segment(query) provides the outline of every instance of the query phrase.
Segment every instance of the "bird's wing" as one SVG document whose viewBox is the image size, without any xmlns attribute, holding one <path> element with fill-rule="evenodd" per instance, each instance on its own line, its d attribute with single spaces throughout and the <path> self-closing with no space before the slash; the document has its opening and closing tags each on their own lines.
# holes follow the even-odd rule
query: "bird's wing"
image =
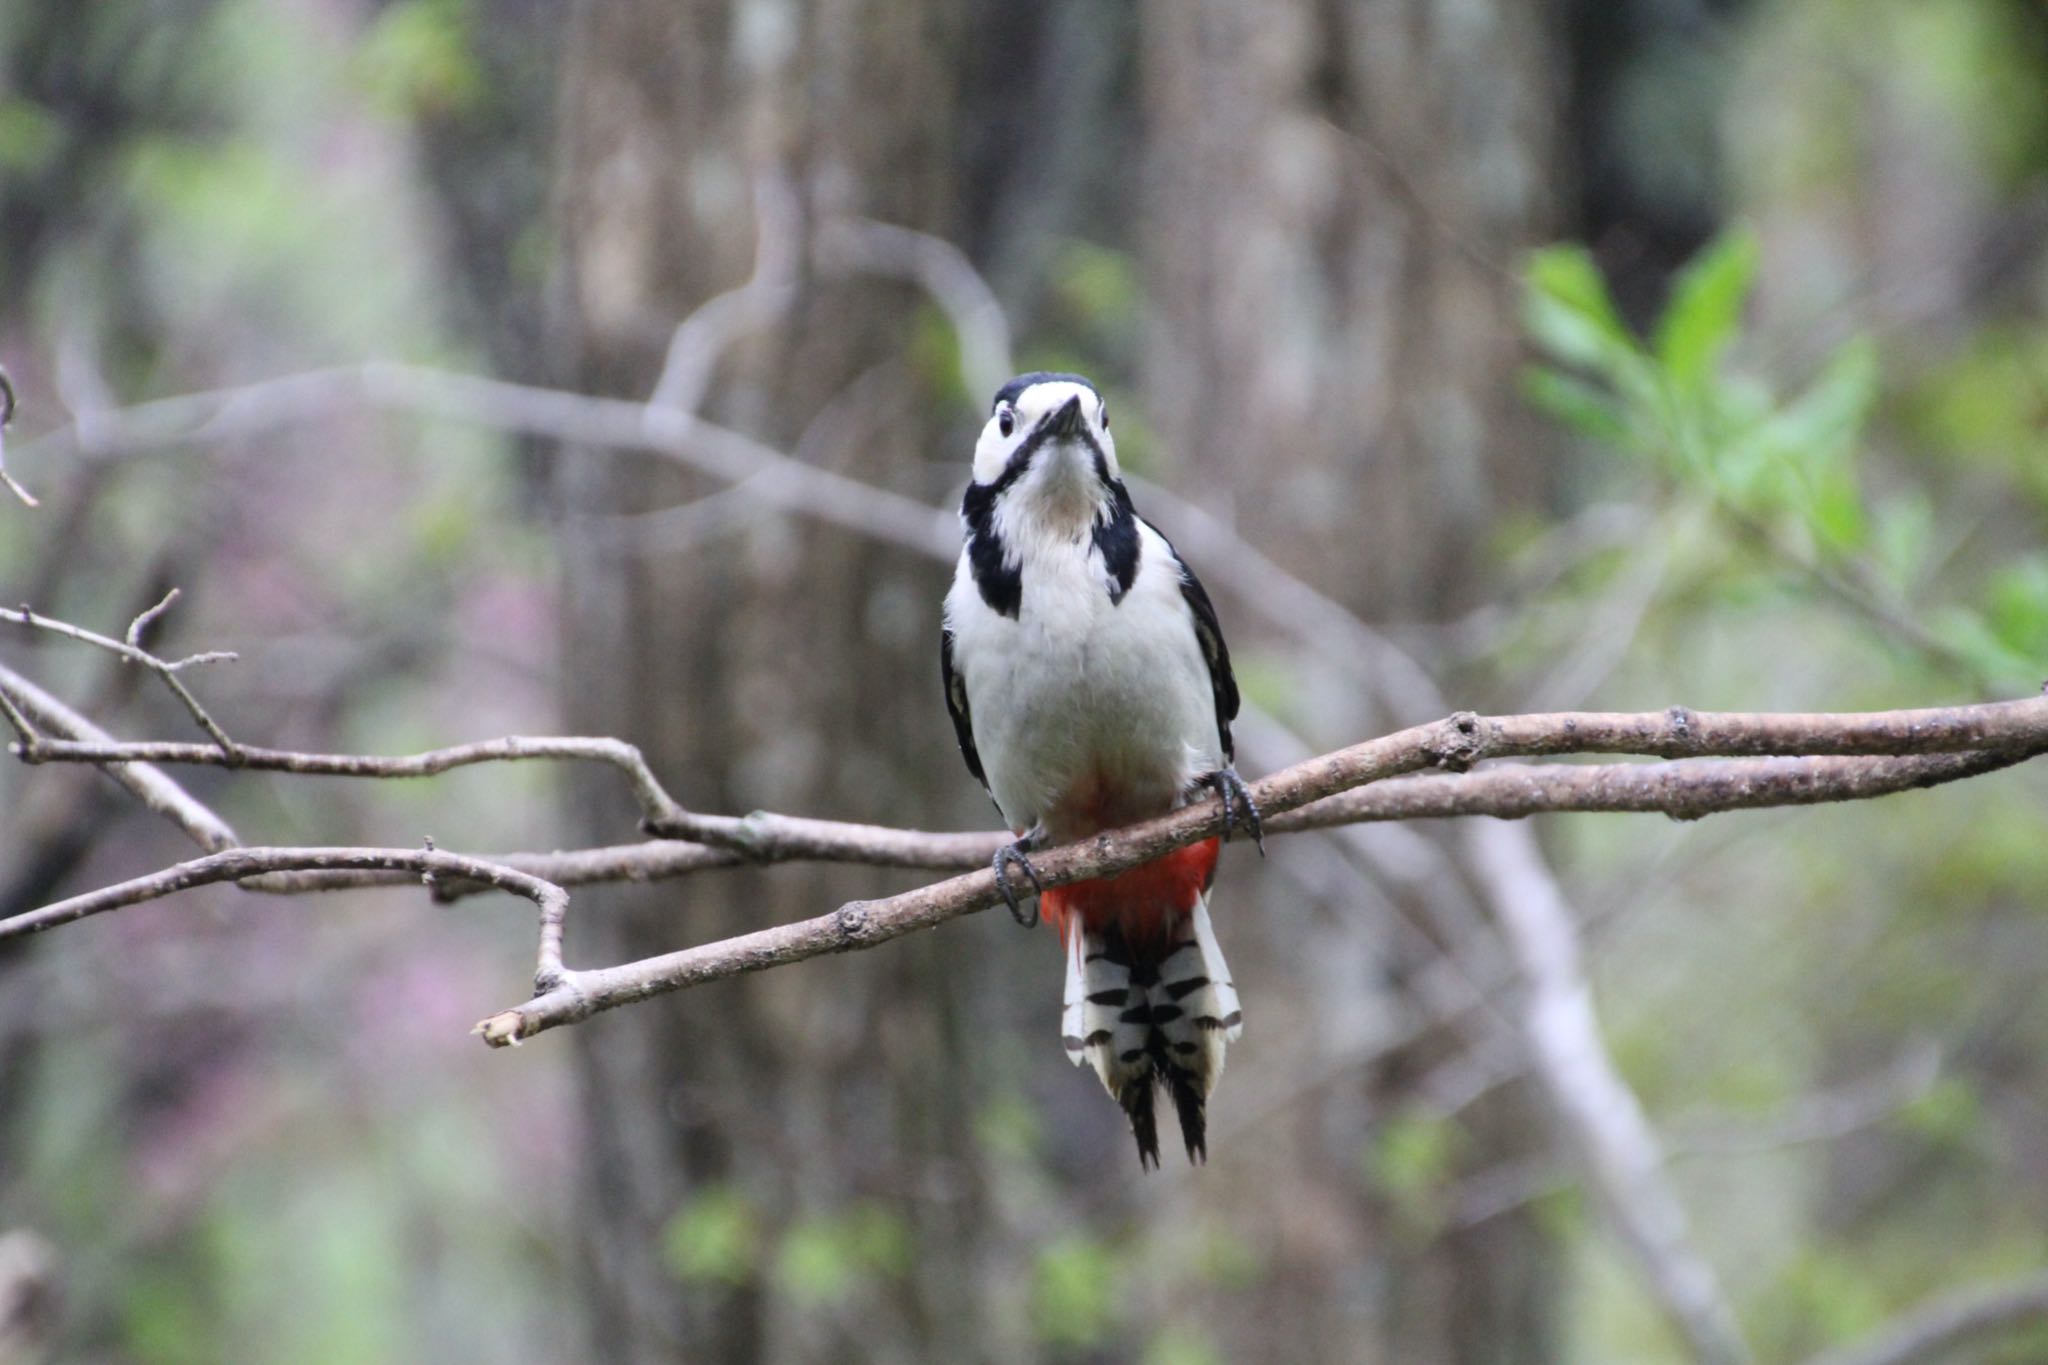
<svg viewBox="0 0 2048 1365">
<path fill-rule="evenodd" d="M 964 760 L 972 775 L 988 790 L 988 782 L 972 731 L 969 701 L 964 679 L 956 668 L 953 655 L 954 633 L 950 628 L 942 628 L 941 645 L 942 677 L 946 704 Z"/>
<path fill-rule="evenodd" d="M 1218 730 L 1225 762 L 1235 757 L 1230 725 L 1240 710 L 1240 697 L 1227 648 L 1214 606 L 1199 579 L 1178 552 L 1167 542 L 1178 570 L 1182 595 L 1190 610 L 1196 638 L 1210 675 Z"/>
</svg>

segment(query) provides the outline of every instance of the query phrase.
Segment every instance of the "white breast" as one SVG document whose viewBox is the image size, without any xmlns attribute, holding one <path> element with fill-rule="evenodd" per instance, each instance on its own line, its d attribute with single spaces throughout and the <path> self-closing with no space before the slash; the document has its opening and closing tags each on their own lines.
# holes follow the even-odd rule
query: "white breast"
<svg viewBox="0 0 2048 1365">
<path fill-rule="evenodd" d="M 1022 600 L 1018 618 L 999 616 L 981 600 L 963 556 L 945 606 L 947 624 L 954 633 L 954 660 L 967 692 L 975 741 L 995 800 L 1011 828 L 1022 831 L 1042 822 L 1054 839 L 1068 839 L 1174 808 L 1195 780 L 1223 765 L 1211 683 L 1170 549 L 1158 533 L 1141 521 L 1138 575 L 1119 603 L 1111 603 L 1100 558 L 1085 544 L 1021 544 Z"/>
</svg>

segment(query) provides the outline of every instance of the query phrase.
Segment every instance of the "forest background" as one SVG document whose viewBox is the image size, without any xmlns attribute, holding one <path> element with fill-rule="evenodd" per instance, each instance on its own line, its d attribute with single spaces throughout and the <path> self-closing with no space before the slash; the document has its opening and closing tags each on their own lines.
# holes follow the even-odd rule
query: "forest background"
<svg viewBox="0 0 2048 1365">
<path fill-rule="evenodd" d="M 153 647 L 240 655 L 181 674 L 243 743 L 382 755 L 507 734 L 611 734 L 636 743 L 683 805 L 966 831 L 993 823 L 946 724 L 934 655 L 950 513 L 990 391 L 1009 366 L 1084 370 L 1106 390 L 1141 509 L 1180 543 L 1215 595 L 1248 702 L 1239 762 L 1249 776 L 1451 710 L 1850 711 L 2033 696 L 2048 666 L 2048 14 L 2032 0 L 1049 0 L 582 0 L 19 0 L 0 9 L 0 355 L 17 398 L 4 459 L 37 508 L 0 494 L 0 599 L 113 636 L 176 586 Z M 1992 1319 L 1965 1359 L 2048 1357 L 2048 774 L 2034 766 L 1882 802 L 1675 822 L 1648 813 L 1354 826 L 1226 854 L 1215 904 L 1252 1022 L 1216 1098 L 1211 1164 L 1141 1177 L 1116 1112 L 1055 1041 L 1058 953 L 998 915 L 617 1010 L 506 1052 L 479 1047 L 471 1023 L 524 994 L 534 937 L 522 902 L 374 888 L 285 901 L 217 886 L 0 948 L 0 1361 L 795 1360 L 1778 1361 L 1909 1340 L 1922 1304 Z M 400 784 L 194 768 L 174 776 L 251 840 L 485 851 L 620 843 L 638 816 L 615 774 L 520 763 Z M 0 763 L 0 919 L 192 856 L 180 830 L 86 767 Z M 1605 1043 L 1656 1159 L 1618 1186 L 1556 1109 L 1511 1002 L 1529 987 L 1498 902 L 1535 888 L 1563 908 Z M 577 889 L 570 957 L 590 965 L 643 957 L 930 881 L 930 874 L 803 864 Z M 127 740 L 197 737 L 148 672 L 47 632 L 0 625 L 0 661 Z M 567 393 L 689 410 L 754 439 L 721 464 L 686 441 L 627 440 Z M 1647 1248 L 1614 1193 L 1649 1193 Z"/>
</svg>

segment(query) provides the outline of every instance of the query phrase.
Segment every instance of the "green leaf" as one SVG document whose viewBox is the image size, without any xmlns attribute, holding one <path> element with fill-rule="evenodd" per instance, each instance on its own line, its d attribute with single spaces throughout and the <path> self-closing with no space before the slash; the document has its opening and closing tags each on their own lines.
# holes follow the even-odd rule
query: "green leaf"
<svg viewBox="0 0 2048 1365">
<path fill-rule="evenodd" d="M 1213 1344 L 1187 1324 L 1165 1328 L 1150 1344 L 1143 1359 L 1145 1365 L 1224 1365 L 1226 1358 Z"/>
<path fill-rule="evenodd" d="M 1875 346 L 1866 338 L 1857 338 L 1839 349 L 1804 393 L 1789 403 L 1767 425 L 1767 438 L 1785 454 L 1810 467 L 1836 460 L 1852 452 L 1878 396 L 1880 375 Z"/>
<path fill-rule="evenodd" d="M 1049 1344 L 1085 1348 L 1101 1344 L 1115 1323 L 1121 1295 L 1121 1267 L 1115 1253 L 1103 1243 L 1076 1235 L 1057 1239 L 1039 1252 L 1034 1270 L 1031 1305 L 1032 1316 L 1039 1336 Z"/>
<path fill-rule="evenodd" d="M 50 164 L 61 152 L 67 140 L 64 121 L 43 106 L 25 98 L 0 96 L 0 170 L 23 176 L 34 175 Z"/>
<path fill-rule="evenodd" d="M 910 1225 L 900 1213 L 880 1203 L 870 1201 L 857 1204 L 842 1217 L 841 1226 L 848 1248 L 858 1264 L 869 1273 L 899 1280 L 910 1273 L 914 1263 L 913 1235 Z"/>
<path fill-rule="evenodd" d="M 1901 1110 L 1898 1117 L 1904 1125 L 1933 1143 L 1952 1146 L 1964 1144 L 1982 1129 L 1984 1120 L 1981 1103 L 1975 1089 L 1960 1077 L 1945 1077 Z"/>
<path fill-rule="evenodd" d="M 1878 393 L 1879 374 L 1875 351 L 1867 340 L 1859 339 L 1840 348 L 1805 392 L 1738 437 L 1722 443 L 1709 452 L 1716 489 L 1732 504 L 1756 513 L 1796 511 L 1818 538 L 1844 537 L 1843 544 L 1861 543 L 1865 521 L 1849 464 Z"/>
<path fill-rule="evenodd" d="M 1836 470 L 1821 479 L 1813 491 L 1807 514 L 1808 527 L 1823 550 L 1837 554 L 1844 554 L 1861 548 L 1869 537 L 1869 522 L 1860 490 L 1847 470 Z"/>
<path fill-rule="evenodd" d="M 751 1277 L 759 1256 L 761 1237 L 758 1215 L 751 1201 L 736 1186 L 722 1185 L 707 1187 L 669 1219 L 662 1233 L 663 1262 L 674 1277 L 686 1281 L 711 1281 L 739 1285 Z"/>
<path fill-rule="evenodd" d="M 1738 336 L 1743 307 L 1754 281 L 1759 259 L 1757 240 L 1747 229 L 1727 232 L 1696 254 L 1676 279 L 1671 298 L 1658 324 L 1654 340 L 1655 352 L 1669 379 L 1682 390 L 1696 393 L 1713 377 L 1727 351 Z"/>
<path fill-rule="evenodd" d="M 1443 1199 L 1455 1167 L 1462 1131 L 1454 1121 L 1429 1114 L 1405 1113 L 1396 1115 L 1381 1124 L 1366 1157 L 1368 1178 L 1390 1201 L 1410 1230 L 1431 1231 L 1441 1222 Z"/>
<path fill-rule="evenodd" d="M 900 1279 L 911 1269 L 913 1258 L 911 1231 L 901 1216 L 880 1203 L 864 1202 L 833 1214 L 801 1220 L 786 1231 L 777 1250 L 775 1268 L 777 1281 L 790 1298 L 803 1305 L 826 1305 L 847 1301 L 863 1282 L 879 1279 Z"/>
<path fill-rule="evenodd" d="M 1874 564 L 1894 587 L 1905 590 L 1915 587 L 1925 571 L 1933 543 L 1935 516 L 1932 502 L 1923 492 L 1913 490 L 1887 498 L 1877 509 L 1871 541 L 1871 552 Z"/>
<path fill-rule="evenodd" d="M 403 0 L 386 8 L 371 26 L 357 55 L 358 77 L 376 103 L 395 116 L 462 113 L 475 106 L 486 90 L 484 76 L 473 50 L 472 17 L 464 0 Z"/>
<path fill-rule="evenodd" d="M 1562 425 L 1582 436 L 1620 446 L 1625 445 L 1629 430 L 1628 414 L 1619 400 L 1610 392 L 1562 371 L 1538 367 L 1528 367 L 1521 374 L 1521 387 L 1526 399 Z"/>
<path fill-rule="evenodd" d="M 2000 569 L 1988 584 L 1985 621 L 1990 631 L 2003 646 L 2023 661 L 2031 661 L 2037 670 L 2048 676 L 2048 556 L 2036 553 L 2020 559 Z"/>
<path fill-rule="evenodd" d="M 1981 613 L 1966 607 L 1949 607 L 1937 615 L 1932 627 L 1936 635 L 1954 650 L 1983 678 L 2022 685 L 2039 681 L 2042 661 L 2039 657 L 2016 652 L 1992 627 Z"/>
<path fill-rule="evenodd" d="M 858 1268 L 834 1222 L 814 1219 L 796 1225 L 788 1230 L 779 1247 L 776 1262 L 777 1280 L 792 1299 L 802 1304 L 828 1304 L 846 1300 L 858 1280 Z"/>
<path fill-rule="evenodd" d="M 1641 349 L 1621 319 L 1589 250 L 1572 243 L 1543 248 L 1531 254 L 1527 268 L 1526 325 L 1532 337 L 1563 361 L 1614 377 L 1631 359 L 1640 358 Z"/>
</svg>

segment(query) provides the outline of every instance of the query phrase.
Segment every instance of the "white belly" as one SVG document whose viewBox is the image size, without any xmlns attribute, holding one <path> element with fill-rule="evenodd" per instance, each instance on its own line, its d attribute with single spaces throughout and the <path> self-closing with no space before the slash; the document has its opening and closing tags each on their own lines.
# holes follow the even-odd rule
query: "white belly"
<svg viewBox="0 0 2048 1365">
<path fill-rule="evenodd" d="M 1099 576 L 1082 558 L 1026 565 L 1020 614 L 1015 620 L 987 610 L 964 575 L 949 595 L 947 617 L 955 635 L 954 658 L 968 694 L 974 736 L 993 797 L 1010 827 L 1021 832 L 1041 823 L 1055 840 L 1069 839 L 1173 809 L 1196 780 L 1223 765 L 1211 684 L 1165 543 L 1146 528 L 1137 578 L 1120 604 L 1112 604 Z"/>
</svg>

